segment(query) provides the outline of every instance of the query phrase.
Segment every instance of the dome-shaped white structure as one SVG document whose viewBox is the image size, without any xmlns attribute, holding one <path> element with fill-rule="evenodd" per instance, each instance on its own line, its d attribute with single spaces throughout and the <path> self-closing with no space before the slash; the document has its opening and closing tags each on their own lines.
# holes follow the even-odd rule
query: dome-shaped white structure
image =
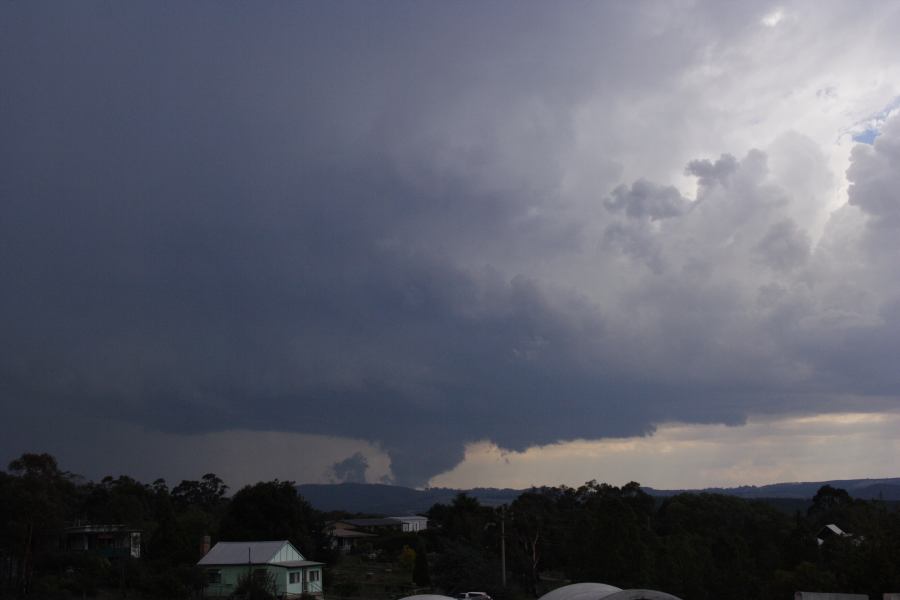
<svg viewBox="0 0 900 600">
<path fill-rule="evenodd" d="M 662 592 L 654 590 L 636 589 L 627 589 L 607 596 L 604 600 L 680 600 L 678 597 Z"/>
<path fill-rule="evenodd" d="M 597 600 L 608 597 L 612 594 L 622 591 L 621 588 L 600 583 L 593 583 L 587 582 L 567 585 L 553 590 L 542 596 L 539 600 Z"/>
</svg>

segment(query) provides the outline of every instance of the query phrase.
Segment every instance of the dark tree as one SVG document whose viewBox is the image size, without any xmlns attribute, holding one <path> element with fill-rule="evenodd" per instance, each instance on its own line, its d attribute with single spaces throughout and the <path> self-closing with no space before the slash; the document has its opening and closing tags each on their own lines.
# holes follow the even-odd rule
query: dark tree
<svg viewBox="0 0 900 600">
<path fill-rule="evenodd" d="M 234 495 L 225 513 L 220 530 L 220 539 L 232 541 L 273 540 L 289 540 L 306 556 L 317 556 L 319 545 L 317 539 L 322 527 L 320 516 L 297 492 L 293 482 L 275 480 L 244 487 Z"/>
<path fill-rule="evenodd" d="M 213 512 L 222 502 L 229 487 L 219 477 L 212 473 L 206 473 L 200 481 L 184 480 L 172 490 L 171 495 L 175 503 L 180 507 L 191 506 L 196 506 L 207 512 Z"/>
<path fill-rule="evenodd" d="M 436 504 L 429 510 L 428 515 L 430 522 L 441 531 L 443 537 L 456 541 L 463 541 L 474 547 L 483 548 L 488 545 L 492 545 L 496 534 L 486 532 L 487 525 L 495 520 L 494 512 L 491 508 L 482 506 L 477 499 L 469 496 L 464 493 L 460 493 L 454 499 L 450 505 Z"/>
<path fill-rule="evenodd" d="M 651 525 L 653 502 L 640 488 L 638 484 L 630 484 L 622 488 L 590 482 L 576 491 L 581 503 L 581 508 L 574 532 L 578 539 L 573 541 L 570 563 L 573 576 L 583 580 L 602 581 L 625 588 L 642 586 L 652 578 L 654 553 L 654 535 Z"/>
<path fill-rule="evenodd" d="M 836 510 L 848 507 L 854 502 L 847 491 L 839 488 L 835 488 L 830 485 L 823 485 L 817 492 L 813 498 L 812 505 L 808 510 L 808 516 L 822 516 L 834 513 Z"/>
<path fill-rule="evenodd" d="M 463 591 L 480 590 L 489 592 L 498 588 L 499 570 L 497 560 L 486 560 L 484 554 L 477 549 L 464 543 L 454 543 L 450 542 L 438 556 L 431 572 L 433 583 L 446 592 L 452 594 Z"/>
<path fill-rule="evenodd" d="M 553 562 L 554 557 L 558 556 L 564 543 L 560 538 L 564 531 L 563 523 L 558 513 L 557 504 L 553 496 L 540 490 L 535 490 L 521 494 L 511 505 L 508 511 L 507 546 L 508 564 L 511 571 L 533 595 L 537 596 L 537 586 L 540 579 L 540 571 Z"/>
<path fill-rule="evenodd" d="M 5 481 L 6 497 L 5 501 L 11 518 L 5 525 L 5 535 L 18 556 L 16 577 L 16 587 L 20 595 L 27 595 L 30 590 L 35 565 L 41 560 L 47 546 L 39 541 L 58 535 L 66 520 L 72 515 L 77 489 L 73 481 L 74 476 L 70 473 L 60 470 L 54 457 L 48 454 L 24 454 L 9 464 L 9 470 L 12 476 Z"/>
<path fill-rule="evenodd" d="M 430 586 L 431 583 L 427 557 L 427 550 L 424 542 L 420 539 L 417 543 L 415 561 L 412 577 L 414 582 L 417 586 L 423 587 Z"/>
</svg>

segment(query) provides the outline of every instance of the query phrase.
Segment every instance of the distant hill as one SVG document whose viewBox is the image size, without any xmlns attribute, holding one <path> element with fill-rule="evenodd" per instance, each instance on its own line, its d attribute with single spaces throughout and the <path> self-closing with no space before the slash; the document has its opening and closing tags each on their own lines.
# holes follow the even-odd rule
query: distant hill
<svg viewBox="0 0 900 600">
<path fill-rule="evenodd" d="M 340 483 L 342 484 L 303 484 L 296 486 L 299 493 L 317 509 L 324 511 L 343 510 L 348 512 L 398 516 L 425 512 L 437 503 L 449 504 L 458 493 L 464 492 L 470 496 L 478 499 L 482 505 L 495 506 L 511 502 L 520 494 L 522 490 L 486 488 L 477 488 L 469 490 L 461 490 L 446 488 L 428 488 L 420 490 L 399 486 L 375 484 Z"/>
<path fill-rule="evenodd" d="M 337 484 L 303 484 L 296 486 L 299 493 L 318 510 L 327 511 L 343 510 L 348 512 L 398 516 L 425 512 L 436 503 L 449 504 L 458 493 L 463 492 L 479 500 L 483 505 L 494 506 L 512 502 L 523 490 L 488 488 L 478 488 L 466 490 L 446 488 L 428 488 L 421 490 L 399 486 L 380 484 L 341 483 Z M 812 498 L 820 487 L 827 484 L 837 488 L 845 489 L 852 497 L 869 500 L 878 499 L 893 502 L 900 502 L 900 478 L 835 480 L 817 482 L 780 483 L 761 486 L 743 486 L 732 488 L 708 488 L 700 490 L 659 490 L 652 488 L 642 488 L 649 494 L 663 497 L 688 492 L 718 493 L 752 499 L 768 500 L 784 509 L 804 506 L 804 502 Z"/>
<path fill-rule="evenodd" d="M 833 480 L 817 482 L 801 482 L 772 484 L 761 486 L 743 486 L 732 488 L 708 488 L 701 490 L 658 490 L 651 488 L 643 488 L 647 493 L 660 496 L 667 496 L 685 492 L 694 492 L 699 491 L 724 494 L 747 498 L 771 499 L 775 498 L 786 499 L 809 499 L 813 497 L 820 487 L 826 484 L 836 488 L 845 489 L 852 497 L 861 499 L 872 500 L 879 499 L 889 501 L 900 501 L 900 478 L 887 478 L 883 479 L 867 479 Z"/>
</svg>

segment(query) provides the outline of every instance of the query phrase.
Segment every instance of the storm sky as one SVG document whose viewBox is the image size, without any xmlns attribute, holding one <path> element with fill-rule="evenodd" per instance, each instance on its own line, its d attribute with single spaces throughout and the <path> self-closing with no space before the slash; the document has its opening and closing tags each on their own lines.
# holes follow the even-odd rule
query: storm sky
<svg viewBox="0 0 900 600">
<path fill-rule="evenodd" d="M 95 478 L 110 474 L 176 480 L 214 471 L 234 486 L 273 477 L 301 481 L 387 481 L 414 486 L 576 484 L 591 479 L 674 487 L 894 475 L 900 432 L 900 2 L 562 2 L 3 2 L 0 13 L 0 456 L 4 463 L 27 451 L 51 451 L 65 468 Z"/>
</svg>

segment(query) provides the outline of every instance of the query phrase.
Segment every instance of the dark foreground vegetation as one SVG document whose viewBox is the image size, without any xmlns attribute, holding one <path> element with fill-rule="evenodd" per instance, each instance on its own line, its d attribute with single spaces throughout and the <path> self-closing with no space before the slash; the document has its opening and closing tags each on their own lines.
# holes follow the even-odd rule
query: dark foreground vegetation
<svg viewBox="0 0 900 600">
<path fill-rule="evenodd" d="M 196 566 L 205 534 L 216 540 L 289 540 L 309 558 L 329 563 L 325 572 L 326 598 L 392 598 L 416 591 L 488 591 L 496 600 L 533 597 L 569 581 L 599 581 L 625 588 L 657 588 L 690 600 L 791 598 L 794 590 L 857 592 L 875 597 L 900 589 L 900 511 L 879 501 L 854 500 L 843 489 L 821 487 L 807 510 L 789 514 L 762 501 L 712 494 L 683 494 L 656 500 L 633 483 L 620 488 L 592 482 L 578 488 L 541 488 L 525 492 L 505 508 L 489 508 L 462 494 L 447 504 L 435 504 L 428 513 L 430 529 L 419 534 L 385 534 L 344 556 L 331 551 L 325 532 L 326 521 L 349 515 L 315 511 L 296 491 L 292 482 L 270 481 L 244 487 L 229 498 L 227 485 L 213 473 L 169 488 L 161 479 L 147 485 L 124 475 L 91 483 L 61 469 L 50 455 L 25 454 L 0 475 L 0 597 L 64 598 L 79 597 L 196 598 L 204 585 L 203 574 Z M 127 524 L 142 531 L 141 557 L 116 559 L 59 549 L 66 526 L 75 523 Z M 848 535 L 830 535 L 820 544 L 816 539 L 827 524 L 836 524 Z M 502 538 L 505 530 L 507 585 L 502 587 Z"/>
<path fill-rule="evenodd" d="M 201 556 L 203 538 L 238 540 L 266 540 L 289 539 L 311 559 L 328 561 L 331 557 L 323 551 L 322 516 L 298 496 L 292 482 L 270 481 L 244 487 L 231 497 L 225 497 L 229 487 L 213 473 L 194 481 L 183 481 L 171 490 L 163 479 L 146 485 L 125 475 L 92 483 L 59 468 L 55 459 L 47 454 L 27 454 L 9 464 L 9 472 L 0 474 L 0 596 L 47 598 L 85 597 L 114 592 L 119 597 L 182 598 L 195 597 L 204 584 L 203 573 L 194 566 Z M 66 526 L 76 523 L 125 524 L 142 530 L 141 557 L 109 559 L 97 554 L 60 550 Z"/>
</svg>

